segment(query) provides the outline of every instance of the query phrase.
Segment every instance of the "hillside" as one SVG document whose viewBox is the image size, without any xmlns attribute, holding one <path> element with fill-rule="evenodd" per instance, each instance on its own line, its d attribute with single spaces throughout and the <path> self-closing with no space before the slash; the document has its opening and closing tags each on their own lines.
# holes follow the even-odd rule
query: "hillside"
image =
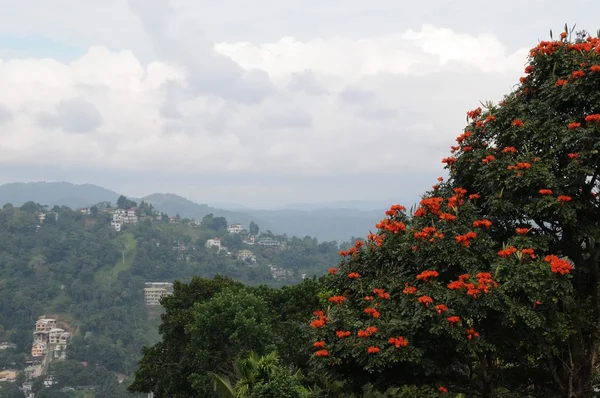
<svg viewBox="0 0 600 398">
<path fill-rule="evenodd" d="M 269 230 L 274 233 L 292 236 L 312 236 L 322 240 L 334 240 L 341 242 L 349 239 L 354 236 L 365 236 L 380 218 L 387 207 L 382 201 L 365 202 L 345 201 L 336 203 L 296 204 L 282 209 L 264 210 L 244 208 L 228 210 L 197 203 L 175 194 L 155 193 L 140 199 L 153 204 L 155 208 L 169 214 L 199 220 L 210 213 L 218 217 L 225 217 L 230 222 L 242 223 L 246 229 L 251 221 L 255 221 L 263 231 Z M 51 207 L 56 205 L 74 208 L 88 207 L 100 202 L 109 201 L 115 203 L 120 194 L 101 187 L 89 184 L 77 185 L 65 182 L 55 183 L 37 182 L 39 183 L 11 183 L 0 186 L 0 203 L 9 203 L 20 205 L 28 201 L 33 201 Z M 372 210 L 366 210 L 375 205 Z"/>
<path fill-rule="evenodd" d="M 19 206 L 28 201 L 33 201 L 51 207 L 55 205 L 66 206 L 73 208 L 86 207 L 105 201 L 115 202 L 120 195 L 113 191 L 91 184 L 84 184 L 78 185 L 65 182 L 40 182 L 26 183 L 17 182 L 0 185 L 0 203 L 10 203 L 16 206 Z"/>
<path fill-rule="evenodd" d="M 81 362 L 98 364 L 104 378 L 117 373 L 129 375 L 136 369 L 142 346 L 157 342 L 160 307 L 147 307 L 144 302 L 145 282 L 172 282 L 176 280 L 189 281 L 194 276 L 211 277 L 217 274 L 225 275 L 250 285 L 265 284 L 276 286 L 297 283 L 303 274 L 319 276 L 338 261 L 338 245 L 309 238 L 304 239 L 269 236 L 270 240 L 281 242 L 281 246 L 248 245 L 243 242 L 244 232 L 229 235 L 223 227 L 215 229 L 192 226 L 165 218 L 152 217 L 153 209 L 145 206 L 137 224 L 126 224 L 119 233 L 112 227 L 110 210 L 93 215 L 62 207 L 50 211 L 30 201 L 20 208 L 4 205 L 0 213 L 0 341 L 16 344 L 18 348 L 0 351 L 0 363 L 23 370 L 32 345 L 32 329 L 37 317 L 51 313 L 59 322 L 71 324 L 74 335 L 67 349 L 68 364 L 81 367 Z M 216 237 L 228 248 L 206 247 L 207 240 Z"/>
</svg>

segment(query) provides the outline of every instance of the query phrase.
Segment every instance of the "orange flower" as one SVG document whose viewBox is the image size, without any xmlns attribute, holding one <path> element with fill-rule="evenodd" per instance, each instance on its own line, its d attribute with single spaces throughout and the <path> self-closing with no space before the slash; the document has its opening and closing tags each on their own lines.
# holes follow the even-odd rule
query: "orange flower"
<svg viewBox="0 0 600 398">
<path fill-rule="evenodd" d="M 397 213 L 406 211 L 406 209 L 404 206 L 397 204 L 396 205 L 392 205 L 390 209 L 386 211 L 385 215 L 386 214 L 388 216 L 392 216 L 397 214 Z"/>
<path fill-rule="evenodd" d="M 379 298 L 386 299 L 390 299 L 390 294 L 386 292 L 385 291 L 384 289 L 376 288 L 373 291 L 373 293 L 377 294 Z"/>
<path fill-rule="evenodd" d="M 577 159 L 579 155 L 578 153 L 569 153 L 568 155 L 569 159 L 574 160 L 572 159 Z"/>
<path fill-rule="evenodd" d="M 517 234 L 522 235 L 524 235 L 528 233 L 529 232 L 529 228 L 516 228 L 516 230 Z"/>
<path fill-rule="evenodd" d="M 575 129 L 579 128 L 581 125 L 582 124 L 577 122 L 573 122 L 569 124 L 568 129 L 572 130 Z"/>
<path fill-rule="evenodd" d="M 508 247 L 504 249 L 499 251 L 498 254 L 501 257 L 508 257 L 514 254 L 517 250 L 516 248 L 512 246 L 508 246 Z"/>
<path fill-rule="evenodd" d="M 437 178 L 438 183 L 439 182 L 442 182 L 444 180 L 443 177 L 442 178 L 441 176 Z"/>
<path fill-rule="evenodd" d="M 418 302 L 424 304 L 425 304 L 428 308 L 429 304 L 433 303 L 433 299 L 431 297 L 427 296 L 422 296 L 418 298 Z"/>
<path fill-rule="evenodd" d="M 469 199 L 473 200 L 475 199 L 479 199 L 480 197 L 480 195 L 476 193 L 472 194 L 470 194 L 469 197 Z"/>
<path fill-rule="evenodd" d="M 373 301 L 374 299 L 374 297 L 372 296 L 366 296 L 364 299 L 367 301 Z"/>
<path fill-rule="evenodd" d="M 456 158 L 452 157 L 448 157 L 443 159 L 442 158 L 442 163 L 446 163 L 448 166 L 452 166 L 457 160 Z"/>
<path fill-rule="evenodd" d="M 395 345 L 396 348 L 405 347 L 408 345 L 408 340 L 401 336 L 397 336 L 399 337 L 391 337 L 388 341 L 389 344 Z"/>
<path fill-rule="evenodd" d="M 325 341 L 317 341 L 312 345 L 316 348 L 324 348 L 326 344 Z"/>
<path fill-rule="evenodd" d="M 496 117 L 492 115 L 486 117 L 486 122 L 488 123 L 496 120 Z"/>
<path fill-rule="evenodd" d="M 483 128 L 485 127 L 484 122 L 480 121 L 476 121 L 475 126 L 477 128 Z"/>
<path fill-rule="evenodd" d="M 365 338 L 370 336 L 378 330 L 376 327 L 368 327 L 364 330 L 358 330 L 357 335 L 359 336 L 357 337 Z"/>
<path fill-rule="evenodd" d="M 577 79 L 585 76 L 585 72 L 581 70 L 577 70 L 572 72 L 572 77 Z"/>
<path fill-rule="evenodd" d="M 347 337 L 351 335 L 351 332 L 349 331 L 336 331 L 336 334 L 339 339 Z"/>
<path fill-rule="evenodd" d="M 489 155 L 487 156 L 481 160 L 483 161 L 481 162 L 488 164 L 496 159 L 495 158 L 493 155 Z"/>
<path fill-rule="evenodd" d="M 560 38 L 564 40 L 567 36 L 567 33 L 566 32 L 562 32 L 560 35 Z"/>
<path fill-rule="evenodd" d="M 337 305 L 339 305 L 343 303 L 346 299 L 344 296 L 333 296 L 328 299 L 328 300 L 333 303 Z"/>
<path fill-rule="evenodd" d="M 466 330 L 467 337 L 470 341 L 472 339 L 480 336 L 473 328 L 469 328 L 471 329 Z"/>
<path fill-rule="evenodd" d="M 363 311 L 367 314 L 370 315 L 374 318 L 376 318 L 376 319 L 380 317 L 380 313 L 374 308 L 367 308 Z"/>
<path fill-rule="evenodd" d="M 417 290 L 417 288 L 416 287 L 412 287 L 408 285 L 408 283 L 405 284 L 405 288 L 403 291 L 404 294 L 407 295 L 415 294 Z"/>
<path fill-rule="evenodd" d="M 530 248 L 525 248 L 521 250 L 521 253 L 524 255 L 529 255 L 531 259 L 535 259 L 536 257 L 536 255 L 534 253 L 534 249 Z"/>
<path fill-rule="evenodd" d="M 456 138 L 457 143 L 462 143 L 464 140 L 472 135 L 472 132 L 468 131 L 467 131 L 463 133 Z"/>
<path fill-rule="evenodd" d="M 513 119 L 512 125 L 516 127 L 522 127 L 524 126 L 524 122 L 520 119 L 515 119 L 514 121 Z"/>
<path fill-rule="evenodd" d="M 525 73 L 529 74 L 533 72 L 534 68 L 533 65 L 527 65 L 525 69 Z"/>
<path fill-rule="evenodd" d="M 448 389 L 442 386 L 440 386 L 439 389 L 440 392 L 444 394 L 448 393 Z"/>
<path fill-rule="evenodd" d="M 557 201 L 562 203 L 563 205 L 567 202 L 571 201 L 573 199 L 569 196 L 565 195 L 561 195 L 557 197 Z"/>
<path fill-rule="evenodd" d="M 440 219 L 448 221 L 455 221 L 457 217 L 455 215 L 447 213 L 443 213 L 439 215 Z"/>
<path fill-rule="evenodd" d="M 468 247 L 470 244 L 472 239 L 475 239 L 477 236 L 477 234 L 471 231 L 464 235 L 459 235 L 455 237 L 456 242 L 463 245 L 464 247 Z"/>
<path fill-rule="evenodd" d="M 315 355 L 318 357 L 327 357 L 329 356 L 329 352 L 326 350 L 320 350 L 315 353 Z"/>
<path fill-rule="evenodd" d="M 373 346 L 369 346 L 367 351 L 368 351 L 369 354 L 375 354 L 379 352 L 380 352 L 380 348 Z"/>
<path fill-rule="evenodd" d="M 415 277 L 419 280 L 423 280 L 425 282 L 429 282 L 430 280 L 428 279 L 433 278 L 440 276 L 439 275 L 439 273 L 437 271 L 433 270 L 426 270 L 421 273 Z"/>
<path fill-rule="evenodd" d="M 600 73 L 600 65 L 594 65 L 590 67 L 590 71 Z"/>
<path fill-rule="evenodd" d="M 473 222 L 473 227 L 476 228 L 480 227 L 484 228 L 488 228 L 491 227 L 492 223 L 491 221 L 486 219 L 481 219 L 483 220 L 477 220 Z"/>
<path fill-rule="evenodd" d="M 328 272 L 330 273 L 328 274 L 336 275 L 339 269 L 340 268 L 332 267 L 330 268 L 329 268 Z"/>
<path fill-rule="evenodd" d="M 502 151 L 502 152 L 507 153 L 516 153 L 517 151 L 515 147 L 511 146 L 507 147 L 505 147 Z"/>
<path fill-rule="evenodd" d="M 553 191 L 549 189 L 541 189 L 537 192 L 539 192 L 539 194 L 544 195 L 553 195 Z"/>
<path fill-rule="evenodd" d="M 479 106 L 477 109 L 467 112 L 468 119 L 469 118 L 474 119 L 480 116 L 481 114 L 482 110 Z"/>
<path fill-rule="evenodd" d="M 600 114 L 593 114 L 585 117 L 585 121 L 589 123 L 594 122 L 599 123 L 600 121 Z"/>
<path fill-rule="evenodd" d="M 448 317 L 447 320 L 451 327 L 459 322 L 460 322 L 460 318 L 457 316 L 450 316 L 452 317 Z"/>
<path fill-rule="evenodd" d="M 568 80 L 560 79 L 559 78 L 555 84 L 556 87 L 562 86 L 566 86 L 568 84 Z"/>
<path fill-rule="evenodd" d="M 439 304 L 435 306 L 435 308 L 439 315 L 448 310 L 448 308 L 445 304 Z"/>
<path fill-rule="evenodd" d="M 352 272 L 348 274 L 348 278 L 351 279 L 355 279 L 360 278 L 360 274 L 356 272 Z"/>
</svg>

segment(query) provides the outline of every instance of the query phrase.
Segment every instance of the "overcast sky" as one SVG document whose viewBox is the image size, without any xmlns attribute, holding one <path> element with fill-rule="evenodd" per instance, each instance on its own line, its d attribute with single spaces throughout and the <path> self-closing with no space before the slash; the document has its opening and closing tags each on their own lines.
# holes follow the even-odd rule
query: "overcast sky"
<svg viewBox="0 0 600 398">
<path fill-rule="evenodd" d="M 233 202 L 256 207 L 268 207 L 285 203 L 412 198 L 433 184 L 442 171 L 441 161 L 465 123 L 465 112 L 487 100 L 497 101 L 517 83 L 526 62 L 527 50 L 548 37 L 550 28 L 559 33 L 566 22 L 595 33 L 599 27 L 600 3 L 596 0 L 507 0 L 492 2 L 464 0 L 437 0 L 414 2 L 398 0 L 200 0 L 0 0 L 0 183 L 19 181 L 65 181 L 97 184 L 136 197 L 155 192 L 173 192 L 203 203 Z"/>
</svg>

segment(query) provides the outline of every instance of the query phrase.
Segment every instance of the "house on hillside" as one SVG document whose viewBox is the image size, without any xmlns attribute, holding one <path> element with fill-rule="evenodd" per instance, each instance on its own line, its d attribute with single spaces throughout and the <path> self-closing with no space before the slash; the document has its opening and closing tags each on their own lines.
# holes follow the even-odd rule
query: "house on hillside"
<svg viewBox="0 0 600 398">
<path fill-rule="evenodd" d="M 279 247 L 281 244 L 281 242 L 272 238 L 268 237 L 263 238 L 259 239 L 258 244 L 262 246 L 269 247 Z"/>
<path fill-rule="evenodd" d="M 91 214 L 91 209 L 89 208 L 84 208 L 80 209 L 80 211 L 82 214 L 89 215 Z"/>
<path fill-rule="evenodd" d="M 41 317 L 37 321 L 36 320 L 35 331 L 42 331 L 49 332 L 51 329 L 56 328 L 56 320 L 51 318 L 47 318 Z"/>
<path fill-rule="evenodd" d="M 31 356 L 34 357 L 42 357 L 46 355 L 47 353 L 47 344 L 38 342 L 39 343 L 33 343 L 31 352 Z"/>
<path fill-rule="evenodd" d="M 17 374 L 18 374 L 17 370 L 7 369 L 8 370 L 4 370 L 0 371 L 0 382 L 15 382 L 17 378 Z"/>
<path fill-rule="evenodd" d="M 233 234 L 237 234 L 242 232 L 242 225 L 238 223 L 236 223 L 229 225 L 227 228 L 228 233 Z"/>
<path fill-rule="evenodd" d="M 169 216 L 169 223 L 174 224 L 178 222 L 178 221 L 177 217 L 173 216 Z"/>
<path fill-rule="evenodd" d="M 250 245 L 254 245 L 256 243 L 256 239 L 255 236 L 250 236 L 241 240 L 245 244 Z"/>
<path fill-rule="evenodd" d="M 221 248 L 221 239 L 216 237 L 212 239 L 208 239 L 205 245 L 207 248 L 216 247 L 220 250 Z"/>
<path fill-rule="evenodd" d="M 17 345 L 13 343 L 7 342 L 0 342 L 0 350 L 14 349 L 17 348 Z"/>
<path fill-rule="evenodd" d="M 41 225 L 44 221 L 46 217 L 46 214 L 41 212 L 38 212 L 37 215 L 38 220 Z"/>
<path fill-rule="evenodd" d="M 33 332 L 33 342 L 36 343 L 44 343 L 48 342 L 48 339 L 49 331 L 45 331 L 41 330 L 39 331 L 37 330 Z"/>
<path fill-rule="evenodd" d="M 256 262 L 256 256 L 249 250 L 240 250 L 238 253 L 238 259 L 244 261 L 248 260 L 252 262 Z"/>
<path fill-rule="evenodd" d="M 70 337 L 70 333 L 65 331 L 63 330 L 65 329 L 58 328 L 54 328 L 49 331 L 48 338 L 48 340 L 50 344 L 55 344 L 66 345 L 68 342 Z"/>
</svg>

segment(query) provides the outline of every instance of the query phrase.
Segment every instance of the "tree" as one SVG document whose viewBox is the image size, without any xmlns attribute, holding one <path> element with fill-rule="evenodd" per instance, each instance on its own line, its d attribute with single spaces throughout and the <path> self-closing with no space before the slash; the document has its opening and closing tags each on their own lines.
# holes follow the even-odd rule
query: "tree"
<svg viewBox="0 0 600 398">
<path fill-rule="evenodd" d="M 117 203 L 117 207 L 120 209 L 127 209 L 138 206 L 137 205 L 136 201 L 131 200 L 126 197 L 122 195 L 118 198 Z"/>
<path fill-rule="evenodd" d="M 249 226 L 249 231 L 250 235 L 255 236 L 257 236 L 258 235 L 260 230 L 258 224 L 253 221 L 252 220 Z"/>
<path fill-rule="evenodd" d="M 367 240 L 341 253 L 345 257 L 339 268 L 333 268 L 327 282 L 328 299 L 313 319 L 316 368 L 345 381 L 347 390 L 355 392 L 369 382 L 380 390 L 404 384 L 414 384 L 487 397 L 500 392 L 513 395 L 582 397 L 593 396 L 592 377 L 596 370 L 600 336 L 600 207 L 597 197 L 600 186 L 600 40 L 581 32 L 570 42 L 567 29 L 558 41 L 542 42 L 530 52 L 530 62 L 518 88 L 498 105 L 490 104 L 467 113 L 470 121 L 452 149 L 454 155 L 444 159 L 451 177 L 425 194 L 414 214 L 406 215 L 403 206 L 394 205 Z"/>
</svg>

